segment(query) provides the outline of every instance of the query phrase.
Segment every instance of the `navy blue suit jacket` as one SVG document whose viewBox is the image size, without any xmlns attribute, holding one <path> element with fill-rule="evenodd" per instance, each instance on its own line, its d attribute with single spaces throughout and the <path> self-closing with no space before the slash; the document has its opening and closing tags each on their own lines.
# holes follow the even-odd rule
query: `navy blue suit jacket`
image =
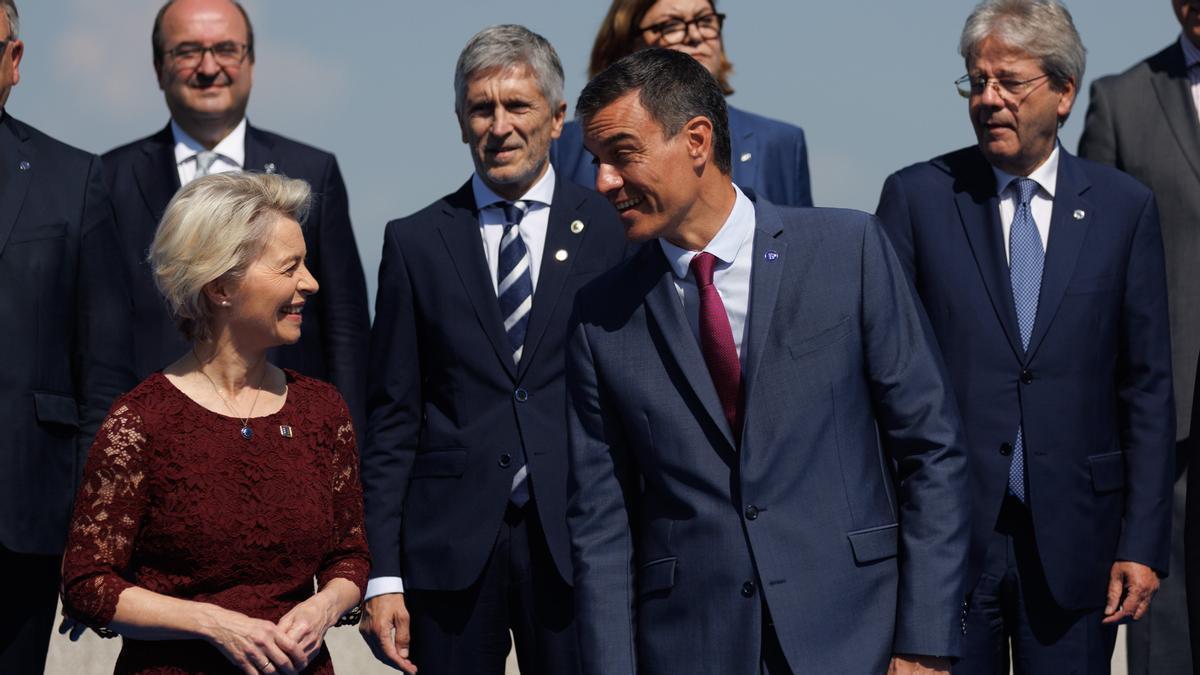
<svg viewBox="0 0 1200 675">
<path fill-rule="evenodd" d="M 579 287 L 623 258 L 625 239 L 615 211 L 601 196 L 560 178 L 555 186 L 542 261 L 520 365 L 515 365 L 481 243 L 480 226 L 470 180 L 458 191 L 405 218 L 390 222 L 386 228 L 370 353 L 369 426 L 362 462 L 367 532 L 373 560 L 372 576 L 403 576 L 405 588 L 457 591 L 476 581 L 490 553 L 507 505 L 516 463 L 512 461 L 522 449 L 527 459 L 533 497 L 557 571 L 568 584 L 572 580 L 564 514 L 566 455 L 565 367 L 564 346 L 572 302 Z"/>
<path fill-rule="evenodd" d="M 308 182 L 315 200 L 303 228 L 308 255 L 307 264 L 321 286 L 305 305 L 302 335 L 298 343 L 272 349 L 269 359 L 274 363 L 335 384 L 346 401 L 358 430 L 364 427 L 366 360 L 370 322 L 365 280 L 350 221 L 346 189 L 336 159 L 331 154 L 247 124 L 245 164 L 246 170 L 280 174 Z M 189 349 L 156 286 L 146 258 L 158 224 L 168 203 L 180 187 L 174 152 L 174 139 L 169 125 L 156 134 L 112 150 L 103 156 L 122 244 L 123 258 L 130 272 L 135 316 L 134 340 L 137 376 L 141 379 L 173 362 Z"/>
<path fill-rule="evenodd" d="M 1118 559 L 1144 563 L 1163 573 L 1167 572 L 1174 459 L 1174 416 L 1163 248 L 1152 192 L 1124 173 L 1061 152 L 1038 309 L 1028 351 L 1021 349 L 993 173 L 980 151 L 973 146 L 904 169 L 887 178 L 877 212 L 925 306 L 949 368 L 964 421 L 970 451 L 973 551 L 970 582 L 973 586 L 1006 491 L 1011 453 L 1018 425 L 1023 425 L 1028 501 L 1043 569 L 1054 599 L 1064 608 L 1093 608 L 1104 604 L 1110 566 Z"/>
<path fill-rule="evenodd" d="M 733 182 L 776 204 L 787 206 L 805 207 L 813 205 L 804 132 L 799 127 L 744 111 L 730 106 L 728 110 L 728 120 L 731 137 Z M 596 170 L 591 153 L 584 147 L 580 122 L 573 120 L 565 123 L 561 136 L 551 145 L 551 158 L 558 174 L 590 189 L 595 189 Z"/>
<path fill-rule="evenodd" d="M 112 263 L 119 259 L 117 239 L 99 158 L 61 143 L 0 111 L 0 333 L 4 347 L 0 351 L 0 426 L 5 430 L 0 453 L 0 546 L 15 552 L 49 555 L 62 553 L 71 507 L 91 440 L 114 398 L 137 383 L 132 373 L 129 334 L 132 322 L 123 268 Z"/>
<path fill-rule="evenodd" d="M 758 675 L 764 598 L 792 672 L 884 673 L 893 652 L 951 656 L 958 655 L 963 580 L 968 552 L 966 458 L 954 401 L 931 331 L 878 222 L 868 214 L 844 210 L 779 208 L 758 200 L 744 356 L 744 431 L 736 443 L 674 285 L 674 277 L 657 242 L 646 244 L 633 258 L 580 291 L 568 355 L 570 466 L 567 513 L 573 548 L 577 615 L 585 673 L 612 675 L 696 673 Z"/>
</svg>

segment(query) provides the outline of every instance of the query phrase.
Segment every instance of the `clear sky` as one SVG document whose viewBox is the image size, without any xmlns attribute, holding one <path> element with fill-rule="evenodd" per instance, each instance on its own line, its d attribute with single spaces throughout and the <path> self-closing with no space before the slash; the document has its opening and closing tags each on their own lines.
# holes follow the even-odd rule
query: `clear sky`
<svg viewBox="0 0 1200 675">
<path fill-rule="evenodd" d="M 382 1 L 248 0 L 244 3 L 255 24 L 257 61 L 249 115 L 254 124 L 337 153 L 347 183 L 358 245 L 373 296 L 385 222 L 412 212 L 462 185 L 473 168 L 453 115 L 452 75 L 458 52 L 472 34 L 491 23 L 521 23 L 547 37 L 557 48 L 567 73 L 566 94 L 571 103 L 585 82 L 587 61 L 595 31 L 608 5 L 604 0 L 445 0 L 429 3 Z M 733 103 L 741 108 L 800 125 L 807 131 L 814 198 L 818 205 L 874 210 L 883 179 L 895 169 L 974 142 L 965 108 L 951 82 L 965 71 L 956 51 L 958 36 L 973 3 L 947 0 L 848 2 L 837 0 L 725 0 L 718 5 L 727 15 L 725 46 L 735 66 Z M 21 81 L 8 100 L 8 112 L 62 140 L 97 153 L 159 130 L 169 120 L 151 63 L 150 31 L 159 0 L 17 0 L 26 49 Z M 1087 106 L 1087 87 L 1095 77 L 1124 70 L 1179 37 L 1169 0 L 1067 0 L 1089 54 L 1084 88 L 1061 138 L 1068 151 L 1076 150 Z"/>
</svg>

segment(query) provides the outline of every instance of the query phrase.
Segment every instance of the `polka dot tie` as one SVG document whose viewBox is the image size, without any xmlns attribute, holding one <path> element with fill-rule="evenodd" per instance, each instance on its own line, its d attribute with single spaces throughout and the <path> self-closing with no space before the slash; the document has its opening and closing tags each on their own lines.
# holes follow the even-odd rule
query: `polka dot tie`
<svg viewBox="0 0 1200 675">
<path fill-rule="evenodd" d="M 1040 236 L 1032 215 L 1030 203 L 1039 185 L 1029 178 L 1018 178 L 1012 182 L 1018 202 L 1010 229 L 1010 277 L 1019 330 L 1023 349 L 1028 349 L 1033 327 L 1035 322 L 1044 264 L 1044 252 Z M 1024 504 L 1026 500 L 1026 478 L 1023 427 L 1018 425 L 1009 471 L 1008 491 Z"/>
</svg>

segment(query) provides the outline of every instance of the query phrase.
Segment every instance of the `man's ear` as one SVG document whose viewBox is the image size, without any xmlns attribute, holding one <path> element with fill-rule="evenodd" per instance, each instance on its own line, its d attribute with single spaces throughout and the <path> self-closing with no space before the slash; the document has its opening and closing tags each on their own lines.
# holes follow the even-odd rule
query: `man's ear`
<svg viewBox="0 0 1200 675">
<path fill-rule="evenodd" d="M 692 160 L 694 168 L 700 169 L 711 161 L 713 154 L 713 126 L 711 120 L 704 116 L 697 116 L 686 122 L 681 132 L 687 147 L 689 156 Z"/>
</svg>

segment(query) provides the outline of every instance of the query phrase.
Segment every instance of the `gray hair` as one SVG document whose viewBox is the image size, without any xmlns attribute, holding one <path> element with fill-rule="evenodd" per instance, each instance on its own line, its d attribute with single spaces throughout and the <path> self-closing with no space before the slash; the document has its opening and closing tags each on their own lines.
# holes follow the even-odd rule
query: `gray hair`
<svg viewBox="0 0 1200 675">
<path fill-rule="evenodd" d="M 220 173 L 198 178 L 180 190 L 169 203 L 151 246 L 148 257 L 157 287 L 165 298 L 178 327 L 189 341 L 205 341 L 211 337 L 211 309 L 204 295 L 204 286 L 218 279 L 239 280 L 267 246 L 273 224 L 280 215 L 302 223 L 311 203 L 310 189 L 307 183 L 277 175 L 250 173 Z"/>
<path fill-rule="evenodd" d="M 504 24 L 485 28 L 470 39 L 460 54 L 455 68 L 454 81 L 456 114 L 462 115 L 469 80 L 476 74 L 495 69 L 504 70 L 516 67 L 525 66 L 532 70 L 542 94 L 552 109 L 556 109 L 564 100 L 564 74 L 560 60 L 552 45 L 543 37 L 520 25 Z"/>
<path fill-rule="evenodd" d="M 9 39 L 14 40 L 18 39 L 19 31 L 19 16 L 14 0 L 0 0 L 0 7 L 2 7 L 9 27 L 9 35 L 4 39 Z"/>
<path fill-rule="evenodd" d="M 1082 85 L 1086 61 L 1086 51 L 1068 10 L 1057 0 L 982 0 L 967 18 L 960 40 L 959 53 L 969 63 L 985 38 L 993 37 L 1011 46 L 1025 51 L 1040 61 L 1042 68 L 1056 88 L 1061 90 L 1068 81 L 1073 81 L 1077 89 Z"/>
</svg>

